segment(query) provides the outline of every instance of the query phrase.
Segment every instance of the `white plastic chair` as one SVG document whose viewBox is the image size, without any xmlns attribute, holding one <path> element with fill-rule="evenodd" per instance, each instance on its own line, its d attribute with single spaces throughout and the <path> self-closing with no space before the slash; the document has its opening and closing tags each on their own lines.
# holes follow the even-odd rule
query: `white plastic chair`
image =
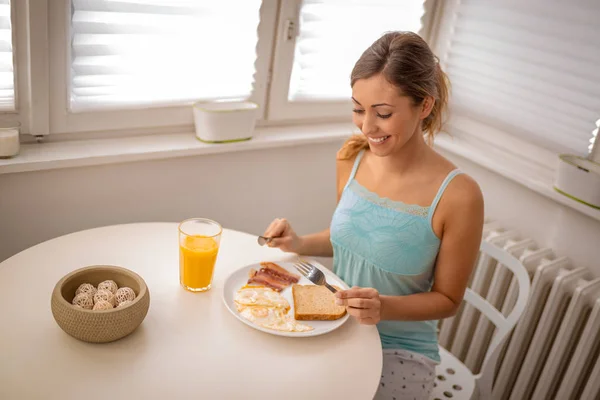
<svg viewBox="0 0 600 400">
<path fill-rule="evenodd" d="M 487 350 L 480 374 L 475 374 L 450 352 L 440 346 L 441 363 L 436 368 L 436 383 L 430 399 L 439 400 L 453 399 L 466 400 L 480 399 L 485 400 L 492 399 L 492 387 L 497 361 L 502 349 L 502 345 L 518 321 L 526 307 L 530 289 L 530 281 L 527 271 L 520 261 L 508 252 L 483 240 L 479 250 L 497 261 L 512 272 L 517 280 L 518 286 L 518 296 L 514 307 L 510 314 L 506 317 L 486 300 L 469 288 L 465 292 L 464 300 L 477 309 L 493 323 L 497 329 Z"/>
</svg>

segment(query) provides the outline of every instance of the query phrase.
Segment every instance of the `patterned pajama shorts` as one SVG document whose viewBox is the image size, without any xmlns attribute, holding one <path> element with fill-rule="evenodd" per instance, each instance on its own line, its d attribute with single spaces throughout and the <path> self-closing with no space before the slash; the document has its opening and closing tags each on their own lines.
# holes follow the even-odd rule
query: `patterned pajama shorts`
<svg viewBox="0 0 600 400">
<path fill-rule="evenodd" d="M 425 356 L 417 353 L 399 349 L 383 349 L 383 369 L 379 387 L 374 399 L 377 400 L 428 400 L 434 385 L 436 362 Z"/>
</svg>

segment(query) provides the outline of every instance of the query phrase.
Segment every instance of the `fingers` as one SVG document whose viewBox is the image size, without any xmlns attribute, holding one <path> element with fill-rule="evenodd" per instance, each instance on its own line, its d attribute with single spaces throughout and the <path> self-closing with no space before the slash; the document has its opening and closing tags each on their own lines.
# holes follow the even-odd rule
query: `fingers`
<svg viewBox="0 0 600 400">
<path fill-rule="evenodd" d="M 362 309 L 351 307 L 346 307 L 348 314 L 355 318 L 359 323 L 369 325 L 373 325 L 377 323 L 380 319 L 379 315 L 379 311 L 376 309 Z"/>
<path fill-rule="evenodd" d="M 347 307 L 347 312 L 352 316 L 358 319 L 372 318 L 374 315 L 375 311 L 374 309 L 358 308 L 351 307 Z"/>
<path fill-rule="evenodd" d="M 285 251 L 290 251 L 293 247 L 294 234 L 289 223 L 286 219 L 278 218 L 273 220 L 263 235 L 263 236 L 273 238 L 267 242 L 268 247 L 278 248 Z"/>
<path fill-rule="evenodd" d="M 265 232 L 263 236 L 270 237 L 274 238 L 283 236 L 287 229 L 289 225 L 287 220 L 278 218 L 273 221 L 269 226 Z"/>
<path fill-rule="evenodd" d="M 290 245 L 291 241 L 291 237 L 280 237 L 278 238 L 274 238 L 267 243 L 268 247 L 282 248 L 286 248 Z"/>
<path fill-rule="evenodd" d="M 266 229 L 263 234 L 264 237 L 271 237 L 270 234 L 270 233 L 273 229 L 276 224 L 277 224 L 278 220 L 279 219 L 276 219 L 272 221 Z"/>
<path fill-rule="evenodd" d="M 354 286 L 350 289 L 337 292 L 336 295 L 336 304 L 346 306 L 347 312 L 360 323 L 366 325 L 376 325 L 380 319 L 380 314 L 381 302 L 379 296 L 379 292 L 373 288 L 362 288 Z"/>
<path fill-rule="evenodd" d="M 344 300 L 345 299 L 361 298 L 366 299 L 371 299 L 376 298 L 380 295 L 377 290 L 373 288 L 366 288 L 354 287 L 348 290 L 338 291 L 336 294 L 336 298 Z"/>
<path fill-rule="evenodd" d="M 275 236 L 273 234 L 278 231 L 282 221 L 282 219 L 276 218 L 270 224 L 265 231 L 263 235 L 263 236 L 267 237 L 271 237 Z"/>
<path fill-rule="evenodd" d="M 336 299 L 336 305 L 341 305 L 360 309 L 379 308 L 379 302 L 374 298 L 352 298 L 348 299 Z"/>
</svg>

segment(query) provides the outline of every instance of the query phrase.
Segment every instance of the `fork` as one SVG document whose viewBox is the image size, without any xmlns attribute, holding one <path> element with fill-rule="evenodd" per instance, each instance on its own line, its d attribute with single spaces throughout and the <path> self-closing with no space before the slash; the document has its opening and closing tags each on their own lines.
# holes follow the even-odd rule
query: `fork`
<svg viewBox="0 0 600 400">
<path fill-rule="evenodd" d="M 317 285 L 323 285 L 329 289 L 332 293 L 336 293 L 337 289 L 327 283 L 324 273 L 319 269 L 313 265 L 305 261 L 298 261 L 298 263 L 295 263 L 294 266 L 301 274 L 313 283 Z"/>
</svg>

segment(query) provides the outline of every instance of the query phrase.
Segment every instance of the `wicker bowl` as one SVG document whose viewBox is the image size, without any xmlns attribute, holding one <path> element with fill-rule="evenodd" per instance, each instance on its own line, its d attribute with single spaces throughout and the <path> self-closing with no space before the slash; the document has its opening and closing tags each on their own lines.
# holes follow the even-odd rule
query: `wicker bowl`
<svg viewBox="0 0 600 400">
<path fill-rule="evenodd" d="M 60 327 L 68 334 L 82 341 L 96 343 L 102 343 L 111 342 L 122 338 L 132 333 L 143 321 L 149 308 L 150 294 L 145 282 L 139 275 L 122 267 L 103 265 L 85 267 L 74 271 L 66 275 L 56 284 L 51 297 L 51 308 L 54 318 Z M 136 297 L 130 305 L 106 310 L 89 310 L 74 306 L 71 302 L 79 285 L 83 283 L 90 283 L 96 287 L 101 282 L 110 279 L 115 281 L 119 287 L 126 286 L 134 290 Z"/>
</svg>

